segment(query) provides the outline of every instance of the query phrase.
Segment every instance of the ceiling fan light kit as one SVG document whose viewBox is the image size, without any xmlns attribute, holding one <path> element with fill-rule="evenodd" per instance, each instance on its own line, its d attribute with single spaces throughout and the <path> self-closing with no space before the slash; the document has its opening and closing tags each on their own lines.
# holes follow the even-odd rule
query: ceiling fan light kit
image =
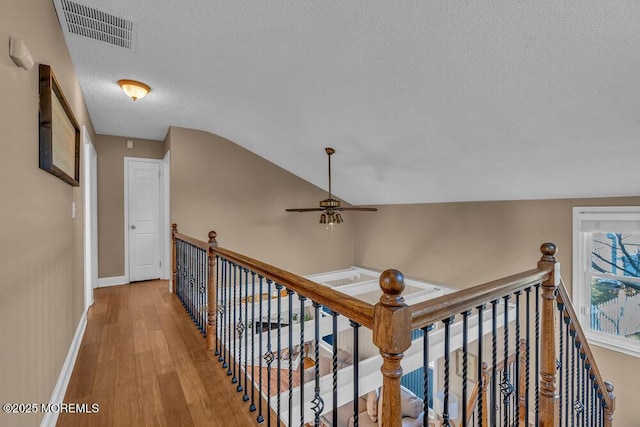
<svg viewBox="0 0 640 427">
<path fill-rule="evenodd" d="M 366 211 L 373 212 L 377 211 L 377 208 L 365 207 L 341 207 L 341 201 L 334 199 L 332 195 L 331 178 L 331 157 L 336 151 L 330 147 L 326 147 L 325 150 L 328 156 L 328 198 L 319 202 L 319 207 L 315 208 L 296 208 L 286 209 L 287 212 L 302 212 L 321 211 L 319 223 L 333 226 L 335 223 L 340 224 L 344 222 L 343 218 L 339 212 L 351 210 L 352 211 Z"/>
</svg>

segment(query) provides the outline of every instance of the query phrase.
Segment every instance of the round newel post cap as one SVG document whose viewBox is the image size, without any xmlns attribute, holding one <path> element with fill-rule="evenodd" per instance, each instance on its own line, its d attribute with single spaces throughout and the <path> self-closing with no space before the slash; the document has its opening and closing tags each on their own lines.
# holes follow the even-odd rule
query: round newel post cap
<svg viewBox="0 0 640 427">
<path fill-rule="evenodd" d="M 555 244 L 554 243 L 546 242 L 548 243 L 543 243 L 540 248 L 540 251 L 542 254 L 541 260 L 544 261 L 556 262 L 556 260 L 555 256 L 557 252 L 557 248 Z"/>
<path fill-rule="evenodd" d="M 208 235 L 209 239 L 209 244 L 217 246 L 217 239 L 216 241 L 217 233 L 214 231 L 209 231 Z"/>
<path fill-rule="evenodd" d="M 172 232 L 176 233 L 177 231 L 177 225 L 176 223 L 172 223 L 171 227 L 172 231 Z"/>
<path fill-rule="evenodd" d="M 380 298 L 380 303 L 387 306 L 399 306 L 404 304 L 404 299 L 401 295 L 405 288 L 404 277 L 400 271 L 393 269 L 388 269 L 382 273 L 379 279 L 380 288 L 382 289 L 383 294 Z"/>
</svg>

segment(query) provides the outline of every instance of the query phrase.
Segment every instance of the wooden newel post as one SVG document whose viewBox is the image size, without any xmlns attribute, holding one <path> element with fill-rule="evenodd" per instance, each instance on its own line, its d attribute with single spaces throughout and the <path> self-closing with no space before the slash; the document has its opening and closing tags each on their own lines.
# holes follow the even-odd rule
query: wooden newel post
<svg viewBox="0 0 640 427">
<path fill-rule="evenodd" d="M 208 350 L 213 351 L 216 343 L 216 311 L 217 307 L 216 288 L 216 273 L 215 265 L 216 259 L 214 249 L 218 247 L 218 242 L 216 241 L 217 233 L 213 231 L 208 232 L 209 242 L 209 248 L 208 252 L 209 270 L 207 290 L 208 294 L 207 305 L 207 342 Z"/>
<path fill-rule="evenodd" d="M 171 227 L 172 245 L 172 270 L 171 289 L 171 293 L 176 294 L 176 276 L 177 274 L 176 269 L 177 265 L 176 256 L 176 235 L 178 232 L 176 223 L 173 223 Z"/>
<path fill-rule="evenodd" d="M 613 423 L 613 416 L 615 409 L 615 398 L 614 387 L 612 383 L 605 381 L 606 391 L 611 399 L 612 403 L 611 407 L 605 407 L 605 412 L 604 427 L 612 427 Z"/>
<path fill-rule="evenodd" d="M 537 268 L 550 270 L 549 277 L 542 285 L 540 361 L 540 380 L 539 399 L 540 403 L 539 426 L 544 427 L 550 427 L 558 425 L 559 420 L 557 388 L 556 381 L 557 377 L 556 372 L 555 317 L 556 309 L 555 305 L 556 293 L 560 278 L 559 270 L 560 266 L 556 258 L 557 248 L 553 243 L 543 243 L 540 249 L 542 255 Z"/>
<path fill-rule="evenodd" d="M 386 270 L 381 275 L 379 281 L 383 294 L 374 309 L 373 341 L 378 348 L 383 359 L 381 370 L 383 377 L 382 409 L 381 420 L 381 427 L 400 427 L 402 422 L 401 408 L 400 379 L 403 372 L 401 363 L 404 353 L 411 345 L 411 314 L 410 309 L 404 302 L 402 294 L 405 287 L 403 274 L 396 270 Z"/>
</svg>

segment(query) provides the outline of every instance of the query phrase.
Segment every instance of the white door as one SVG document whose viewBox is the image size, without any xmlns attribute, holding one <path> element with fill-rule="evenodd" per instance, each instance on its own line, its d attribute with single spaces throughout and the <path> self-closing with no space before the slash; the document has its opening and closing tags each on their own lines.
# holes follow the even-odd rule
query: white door
<svg viewBox="0 0 640 427">
<path fill-rule="evenodd" d="M 128 187 L 127 196 L 127 215 L 128 252 L 129 282 L 144 280 L 161 278 L 161 254 L 160 223 L 161 211 L 160 198 L 161 190 L 160 179 L 161 161 L 152 159 L 137 159 L 129 158 L 125 160 L 127 164 L 127 178 L 126 183 Z"/>
</svg>

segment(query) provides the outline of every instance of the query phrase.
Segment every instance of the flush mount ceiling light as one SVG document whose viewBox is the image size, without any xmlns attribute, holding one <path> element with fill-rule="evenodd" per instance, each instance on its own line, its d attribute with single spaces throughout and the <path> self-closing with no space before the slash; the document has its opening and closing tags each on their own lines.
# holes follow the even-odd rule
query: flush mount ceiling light
<svg viewBox="0 0 640 427">
<path fill-rule="evenodd" d="M 133 80 L 128 80 L 119 80 L 118 83 L 125 93 L 134 101 L 143 98 L 151 90 L 149 86 L 141 82 Z"/>
<path fill-rule="evenodd" d="M 319 202 L 319 207 L 315 208 L 304 208 L 286 209 L 287 212 L 299 212 L 322 211 L 320 218 L 320 224 L 328 224 L 330 225 L 343 223 L 344 221 L 340 213 L 342 211 L 377 211 L 377 208 L 365 207 L 342 207 L 340 201 L 333 198 L 331 188 L 331 157 L 336 151 L 332 148 L 328 147 L 324 149 L 328 156 L 328 175 L 329 179 L 328 188 L 328 198 Z"/>
</svg>

